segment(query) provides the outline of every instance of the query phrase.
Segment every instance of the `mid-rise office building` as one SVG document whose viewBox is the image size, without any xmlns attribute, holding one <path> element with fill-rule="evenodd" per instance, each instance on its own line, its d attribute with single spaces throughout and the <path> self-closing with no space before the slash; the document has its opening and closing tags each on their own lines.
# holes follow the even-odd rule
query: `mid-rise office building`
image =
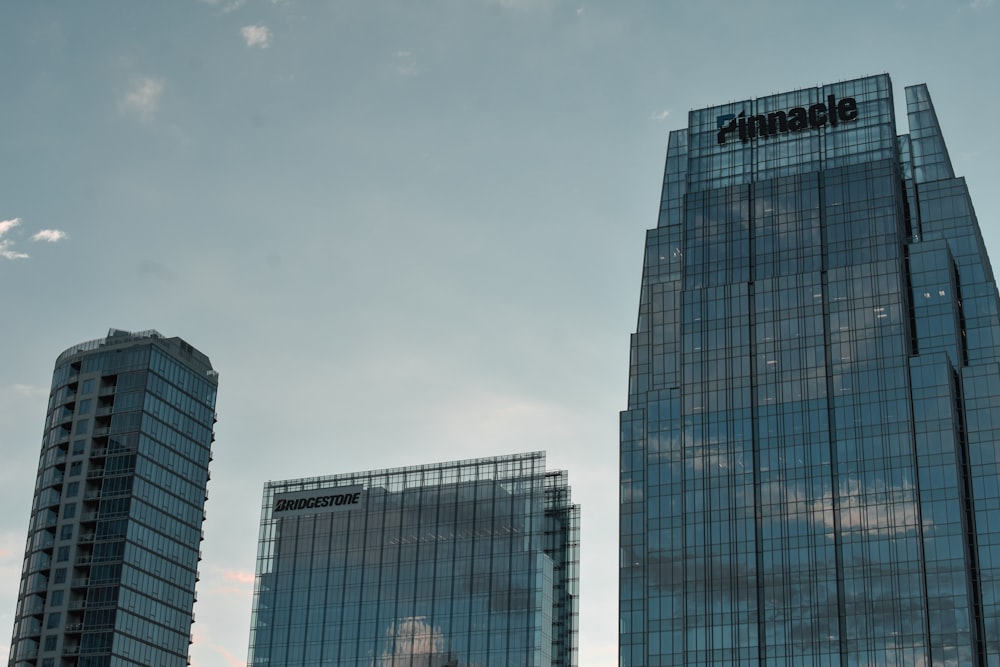
<svg viewBox="0 0 1000 667">
<path fill-rule="evenodd" d="M 572 504 L 566 471 L 546 471 L 544 453 L 535 453 L 267 483 L 264 490 L 249 656 L 250 665 L 374 667 L 547 667 L 576 665 L 579 507 Z"/>
<path fill-rule="evenodd" d="M 632 336 L 628 409 L 621 414 L 620 649 L 622 667 L 721 665 L 813 666 L 1000 665 L 1000 323 L 997 288 L 965 182 L 955 175 L 926 86 L 905 89 L 907 131 L 898 131 L 890 77 L 880 75 L 691 111 L 687 128 L 670 133 L 659 222 L 647 235 L 637 332 Z"/>
<path fill-rule="evenodd" d="M 9 657 L 10 667 L 95 667 L 126 666 L 187 667 L 213 431 L 218 377 L 206 356 L 179 338 L 166 338 L 154 331 L 133 333 L 112 329 L 107 337 L 72 346 L 57 357 L 50 392 Z"/>
</svg>

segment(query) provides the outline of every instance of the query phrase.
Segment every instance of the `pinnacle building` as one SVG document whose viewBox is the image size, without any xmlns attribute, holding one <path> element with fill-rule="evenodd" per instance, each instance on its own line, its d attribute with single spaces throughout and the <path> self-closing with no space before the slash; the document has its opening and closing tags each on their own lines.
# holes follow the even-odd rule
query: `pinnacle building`
<svg viewBox="0 0 1000 667">
<path fill-rule="evenodd" d="M 737 665 L 787 667 L 1000 666 L 1000 321 L 997 288 L 965 182 L 955 176 L 927 87 L 905 88 L 907 128 L 897 128 L 891 79 L 881 75 L 691 111 L 687 128 L 670 133 L 658 225 L 647 232 L 637 331 L 631 338 L 628 409 L 621 413 L 620 666 L 634 667 Z"/>
<path fill-rule="evenodd" d="M 266 483 L 264 490 L 248 665 L 378 667 L 576 667 L 577 663 L 579 506 L 572 504 L 566 471 L 546 471 L 544 452 Z"/>
<path fill-rule="evenodd" d="M 107 337 L 75 345 L 57 357 L 49 398 L 9 655 L 9 667 L 95 667 L 126 666 L 187 667 L 211 451 L 218 377 L 207 357 L 180 338 L 166 338 L 155 331 L 129 332 L 112 329 Z"/>
</svg>

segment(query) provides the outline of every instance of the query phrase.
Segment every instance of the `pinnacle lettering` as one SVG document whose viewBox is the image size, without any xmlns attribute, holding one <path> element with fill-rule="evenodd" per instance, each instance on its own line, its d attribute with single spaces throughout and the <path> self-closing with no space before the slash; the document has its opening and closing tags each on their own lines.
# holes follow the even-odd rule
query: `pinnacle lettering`
<svg viewBox="0 0 1000 667">
<path fill-rule="evenodd" d="M 800 131 L 808 127 L 808 120 L 806 110 L 801 107 L 791 108 L 788 114 L 790 118 L 789 123 L 789 130 L 794 132 L 796 131 Z"/>
<path fill-rule="evenodd" d="M 822 103 L 811 105 L 808 112 L 809 125 L 812 127 L 820 127 L 826 124 L 827 120 L 826 111 L 826 106 Z"/>
<path fill-rule="evenodd" d="M 838 102 L 837 109 L 840 120 L 845 121 L 855 121 L 858 117 L 858 112 L 856 100 L 853 98 L 844 98 Z"/>
<path fill-rule="evenodd" d="M 748 118 L 748 123 L 747 140 L 751 139 L 757 136 L 768 136 L 769 132 L 768 133 L 767 117 L 764 115 L 756 115 Z"/>
<path fill-rule="evenodd" d="M 770 134 L 775 134 L 779 132 L 788 132 L 788 125 L 787 116 L 784 111 L 777 111 L 779 112 L 768 113 L 768 130 Z"/>
<path fill-rule="evenodd" d="M 775 111 L 748 116 L 744 110 L 737 115 L 727 114 L 717 117 L 717 145 L 724 145 L 728 137 L 735 133 L 743 144 L 761 137 L 766 138 L 790 132 L 797 132 L 812 128 L 816 129 L 826 126 L 835 127 L 841 122 L 850 122 L 858 119 L 858 106 L 855 98 L 849 97 L 837 100 L 835 95 L 829 94 L 824 102 L 819 102 L 806 107 L 794 107 L 786 111 Z"/>
<path fill-rule="evenodd" d="M 717 143 L 721 145 L 725 143 L 726 135 L 737 130 L 737 121 L 735 116 L 731 116 L 726 124 L 727 117 L 719 117 L 719 131 L 717 135 Z"/>
</svg>

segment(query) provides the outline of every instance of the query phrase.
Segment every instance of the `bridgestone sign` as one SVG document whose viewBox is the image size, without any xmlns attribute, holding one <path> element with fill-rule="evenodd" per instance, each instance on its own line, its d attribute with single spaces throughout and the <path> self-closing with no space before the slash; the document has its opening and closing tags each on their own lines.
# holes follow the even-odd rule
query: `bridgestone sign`
<svg viewBox="0 0 1000 667">
<path fill-rule="evenodd" d="M 360 484 L 354 486 L 340 487 L 276 494 L 274 498 L 274 504 L 272 508 L 272 518 L 277 519 L 287 517 L 352 510 L 360 507 L 363 499 L 363 488 Z"/>
</svg>

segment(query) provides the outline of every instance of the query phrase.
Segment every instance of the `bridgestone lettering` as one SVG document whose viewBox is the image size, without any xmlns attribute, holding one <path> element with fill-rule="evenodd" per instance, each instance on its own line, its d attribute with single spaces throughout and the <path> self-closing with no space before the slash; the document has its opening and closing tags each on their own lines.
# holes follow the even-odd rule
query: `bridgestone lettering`
<svg viewBox="0 0 1000 667">
<path fill-rule="evenodd" d="M 272 518 L 290 517 L 332 512 L 349 511 L 359 507 L 364 503 L 363 496 L 363 485 L 352 485 L 331 488 L 289 492 L 280 492 L 275 494 L 272 507 Z"/>
<path fill-rule="evenodd" d="M 356 493 L 287 500 L 281 499 L 276 502 L 273 512 L 275 513 L 310 508 L 323 508 L 331 506 L 338 506 L 348 504 L 358 504 L 361 492 Z"/>
<path fill-rule="evenodd" d="M 819 128 L 826 125 L 835 126 L 841 121 L 848 122 L 858 120 L 858 109 L 856 99 L 849 97 L 838 100 L 831 93 L 825 103 L 817 103 L 807 107 L 796 107 L 788 110 L 750 116 L 746 116 L 745 111 L 736 116 L 728 114 L 717 119 L 718 130 L 717 141 L 719 145 L 725 144 L 728 135 L 735 132 L 742 142 L 746 143 L 759 137 L 767 137 L 789 132 L 797 132 L 812 128 Z"/>
</svg>

